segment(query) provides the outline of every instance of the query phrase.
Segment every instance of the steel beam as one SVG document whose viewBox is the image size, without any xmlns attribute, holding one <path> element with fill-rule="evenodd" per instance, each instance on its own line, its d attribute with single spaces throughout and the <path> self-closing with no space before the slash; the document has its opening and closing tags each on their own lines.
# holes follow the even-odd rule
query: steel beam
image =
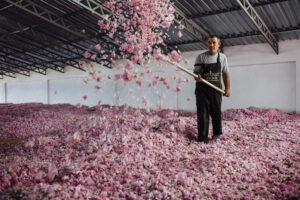
<svg viewBox="0 0 300 200">
<path fill-rule="evenodd" d="M 28 0 L 19 1 L 15 0 L 3 0 L 21 9 L 38 17 L 67 31 L 83 39 L 96 43 L 96 41 L 86 34 L 82 34 L 81 30 L 76 31 L 74 26 L 70 23 L 65 20 L 64 17 L 60 17 L 44 8 Z M 96 58 L 95 62 L 99 62 L 99 58 Z M 93 1 L 89 0 L 89 5 L 93 5 L 90 3 Z M 99 10 L 95 6 L 94 11 Z"/>
<path fill-rule="evenodd" d="M 17 49 L 19 48 L 14 48 L 9 44 L 2 42 L 1 42 L 3 46 L 5 46 L 1 51 L 7 55 L 12 58 L 16 58 L 20 61 L 27 61 L 23 63 L 27 63 L 30 62 L 30 65 L 40 68 L 47 68 L 52 69 L 59 72 L 64 73 L 64 68 L 56 64 L 54 64 L 48 63 L 48 60 L 43 60 L 46 59 L 42 56 L 39 57 L 39 56 L 33 53 L 21 53 L 23 52 Z"/>
<path fill-rule="evenodd" d="M 226 35 L 221 36 L 221 39 L 224 40 L 236 39 L 246 37 L 260 36 L 262 35 L 260 31 L 255 31 L 251 32 L 238 34 L 234 34 Z M 300 26 L 298 26 L 294 27 L 282 28 L 271 30 L 272 33 L 275 34 L 291 32 L 300 31 Z"/>
<path fill-rule="evenodd" d="M 23 27 L 22 25 L 18 23 L 19 29 L 14 31 L 5 33 L 1 35 L 0 36 L 0 41 L 5 39 L 6 38 L 11 36 L 12 35 L 20 33 L 27 31 L 32 30 L 37 27 L 39 26 L 39 24 L 30 26 Z"/>
<path fill-rule="evenodd" d="M 10 66 L 9 68 L 9 64 L 5 63 L 2 63 L 0 60 L 1 65 L 0 63 L 0 70 L 7 71 L 12 73 L 16 73 L 22 75 L 30 77 L 28 76 L 30 76 L 30 72 L 28 71 L 22 70 L 24 71 L 18 70 L 16 70 L 12 67 Z"/>
<path fill-rule="evenodd" d="M 166 44 L 171 47 L 172 47 L 184 45 L 191 44 L 199 43 L 199 40 L 195 39 L 196 40 L 191 40 L 180 42 Z"/>
<path fill-rule="evenodd" d="M 215 15 L 222 14 L 235 11 L 239 11 L 243 9 L 239 6 L 234 6 L 232 7 L 221 9 L 216 10 L 208 11 L 207 12 L 194 15 L 190 15 L 186 17 L 189 19 L 195 19 L 210 16 Z M 270 1 L 258 2 L 253 2 L 252 5 L 254 7 L 259 7 L 267 5 L 269 5 L 277 3 L 286 2 L 290 0 L 268 0 Z"/>
<path fill-rule="evenodd" d="M 222 41 L 227 40 L 236 39 L 245 37 L 262 36 L 262 33 L 259 31 L 253 31 L 251 32 L 236 34 L 220 35 L 220 38 Z M 275 34 L 283 33 L 288 32 L 300 31 L 300 26 L 294 26 L 296 27 L 292 27 L 276 29 L 271 30 L 272 33 Z M 190 41 L 186 41 L 173 43 L 168 44 L 168 46 L 177 46 L 189 44 L 195 44 L 200 42 L 197 40 L 188 40 Z"/>
<path fill-rule="evenodd" d="M 81 33 L 78 29 L 78 32 L 71 28 L 73 26 L 72 24 L 67 22 L 63 17 L 59 17 L 55 14 L 44 8 L 31 1 L 27 0 L 21 0 L 23 1 L 15 0 L 3 0 L 23 10 L 48 22 L 65 30 L 77 36 L 85 39 L 90 40 L 90 38 L 86 35 Z"/>
<path fill-rule="evenodd" d="M 197 39 L 202 43 L 206 45 L 207 45 L 207 40 L 209 36 L 209 35 L 203 32 L 200 27 L 191 20 L 186 17 L 184 13 L 181 12 L 178 8 L 174 6 L 175 10 L 175 18 L 174 20 L 176 23 L 184 25 L 184 29 L 190 33 Z"/>
<path fill-rule="evenodd" d="M 4 40 L 3 39 L 12 35 L 17 34 L 28 31 L 33 30 L 44 25 L 49 22 L 44 22 L 36 24 L 35 24 L 28 26 L 23 26 L 25 25 L 18 23 L 20 22 L 16 22 L 18 29 L 14 31 L 5 33 L 1 35 L 0 36 L 0 40 Z M 84 11 L 87 11 L 84 9 L 80 9 L 82 10 L 77 10 L 71 13 L 66 14 L 60 17 L 66 18 L 65 19 L 81 13 Z M 9 5 L 12 6 L 13 6 L 13 4 Z M 11 17 L 8 18 L 11 19 Z"/>
<path fill-rule="evenodd" d="M 4 54 L 0 52 L 0 57 L 3 62 L 8 63 L 12 65 L 16 66 L 16 68 L 21 68 L 36 72 L 41 74 L 46 75 L 46 69 L 35 66 L 30 63 L 22 61 L 20 61 L 20 59 L 15 58 L 5 53 Z"/>
<path fill-rule="evenodd" d="M 7 44 L 6 46 L 8 49 L 12 49 L 15 51 L 10 54 L 10 55 L 14 55 L 16 57 L 26 57 L 26 60 L 32 60 L 51 69 L 64 73 L 64 67 L 65 65 L 69 65 L 76 68 L 81 69 L 76 61 L 71 62 L 73 61 L 69 57 L 65 57 L 61 55 L 57 49 L 54 49 L 52 52 L 48 47 L 47 45 L 39 45 L 45 43 L 45 41 L 49 42 L 49 38 L 45 37 L 45 35 L 38 33 L 33 30 L 32 31 L 25 33 L 27 34 L 31 34 L 29 38 L 24 35 L 15 37 L 13 38 L 18 40 L 18 45 L 21 42 L 31 44 L 29 45 L 34 46 L 36 47 L 32 49 L 22 50 L 18 47 L 13 48 L 11 44 Z M 18 25 L 22 27 L 23 25 L 18 23 Z M 30 40 L 30 38 L 34 38 L 34 40 Z M 17 38 L 21 37 L 21 39 L 17 39 Z M 67 64 L 66 60 L 68 60 Z M 55 62 L 52 61 L 54 60 Z"/>
<path fill-rule="evenodd" d="M 251 4 L 248 0 L 236 0 L 239 5 L 241 6 L 244 11 L 249 17 L 259 30 L 276 53 L 277 54 L 279 53 L 279 49 L 278 42 L 274 35 L 271 32 L 267 26 L 264 22 L 260 17 Z"/>
<path fill-rule="evenodd" d="M 6 69 L 7 68 L 2 68 L 0 65 L 0 70 L 1 74 L 5 75 L 3 76 L 8 76 L 13 78 L 17 78 L 16 77 L 15 73 L 11 71 Z M 10 75 L 7 75 L 8 74 Z"/>
<path fill-rule="evenodd" d="M 24 73 L 24 75 L 26 74 L 30 74 L 30 70 L 32 69 L 28 69 L 28 66 L 27 68 L 23 67 L 15 66 L 17 65 L 6 62 L 7 60 L 6 61 L 3 57 L 1 60 L 0 58 L 0 63 L 4 66 L 11 68 L 9 69 L 14 69 L 19 70 L 19 71 Z"/>
<path fill-rule="evenodd" d="M 15 73 L 5 70 L 3 70 L 0 66 L 0 74 L 4 76 L 7 76 L 12 78 L 16 78 L 16 77 Z"/>
<path fill-rule="evenodd" d="M 111 12 L 111 11 L 101 4 L 93 0 L 69 0 L 72 2 L 90 11 L 94 14 L 102 18 L 103 20 L 104 16 L 104 15 L 112 13 Z"/>
</svg>

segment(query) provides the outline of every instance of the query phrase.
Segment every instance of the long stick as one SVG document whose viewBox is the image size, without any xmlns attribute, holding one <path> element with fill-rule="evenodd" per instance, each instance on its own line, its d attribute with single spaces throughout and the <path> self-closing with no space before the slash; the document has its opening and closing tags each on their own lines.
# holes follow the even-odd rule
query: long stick
<svg viewBox="0 0 300 200">
<path fill-rule="evenodd" d="M 187 73 L 195 78 L 199 78 L 197 77 L 199 76 L 194 73 L 181 66 L 174 62 L 168 59 L 165 59 L 167 62 L 173 65 L 174 65 L 181 70 Z M 225 94 L 225 91 L 217 87 L 209 82 L 202 78 L 202 82 L 213 88 L 218 91 L 224 94 Z"/>
</svg>

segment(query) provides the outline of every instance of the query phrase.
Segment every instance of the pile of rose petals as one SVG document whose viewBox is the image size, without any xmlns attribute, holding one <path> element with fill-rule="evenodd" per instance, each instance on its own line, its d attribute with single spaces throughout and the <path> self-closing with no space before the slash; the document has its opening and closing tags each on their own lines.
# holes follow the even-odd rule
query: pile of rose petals
<svg viewBox="0 0 300 200">
<path fill-rule="evenodd" d="M 134 108 L 126 106 L 112 106 L 104 105 L 100 108 L 83 106 L 79 108 L 68 104 L 45 105 L 38 103 L 29 103 L 25 104 L 0 104 L 0 199 L 296 199 L 300 197 L 300 116 L 293 113 L 285 113 L 275 109 L 264 109 L 254 108 L 229 110 L 223 113 L 223 135 L 216 139 L 211 139 L 212 133 L 208 144 L 196 142 L 197 131 L 196 114 L 172 110 L 162 110 L 158 111 Z"/>
</svg>

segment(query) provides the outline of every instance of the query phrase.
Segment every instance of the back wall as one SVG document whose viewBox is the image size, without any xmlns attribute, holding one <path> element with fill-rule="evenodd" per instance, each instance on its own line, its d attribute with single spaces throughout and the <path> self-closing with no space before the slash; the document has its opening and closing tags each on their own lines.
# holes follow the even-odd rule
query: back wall
<svg viewBox="0 0 300 200">
<path fill-rule="evenodd" d="M 75 105 L 79 103 L 91 106 L 97 105 L 100 99 L 102 104 L 119 105 L 126 103 L 131 106 L 140 107 L 146 107 L 141 97 L 145 97 L 150 103 L 146 106 L 155 109 L 159 103 L 164 108 L 168 108 L 191 111 L 196 111 L 194 90 L 195 86 L 194 79 L 185 73 L 168 64 L 164 63 L 162 67 L 157 67 L 159 63 L 152 63 L 152 68 L 153 76 L 157 75 L 166 77 L 170 86 L 169 91 L 161 81 L 156 87 L 147 87 L 152 79 L 146 76 L 140 80 L 144 83 L 140 87 L 133 82 L 126 86 L 123 81 L 116 81 L 113 74 L 122 73 L 116 69 L 108 69 L 104 67 L 98 66 L 101 71 L 102 80 L 100 84 L 94 81 L 90 81 L 87 85 L 84 81 L 88 74 L 68 66 L 65 69 L 66 73 L 61 73 L 51 70 L 47 70 L 47 76 L 45 76 L 32 72 L 30 77 L 19 75 L 15 78 L 6 77 L 0 81 L 0 103 L 12 103 L 41 102 L 46 104 L 67 103 Z M 277 108 L 284 111 L 300 113 L 300 59 L 298 58 L 300 54 L 300 40 L 291 40 L 279 42 L 279 55 L 276 54 L 268 44 L 256 44 L 243 46 L 225 47 L 223 52 L 227 55 L 230 69 L 231 87 L 231 92 L 232 96 L 229 98 L 223 98 L 223 110 L 234 108 L 246 108 L 252 106 L 263 108 Z M 180 64 L 192 71 L 196 56 L 205 51 L 193 51 L 191 52 L 185 52 L 181 55 L 191 64 Z M 189 78 L 189 83 L 181 84 L 173 80 L 174 74 L 180 77 Z M 182 89 L 179 93 L 172 91 L 178 86 Z M 94 89 L 98 84 L 101 88 L 100 90 Z M 88 96 L 85 101 L 82 96 Z"/>
</svg>

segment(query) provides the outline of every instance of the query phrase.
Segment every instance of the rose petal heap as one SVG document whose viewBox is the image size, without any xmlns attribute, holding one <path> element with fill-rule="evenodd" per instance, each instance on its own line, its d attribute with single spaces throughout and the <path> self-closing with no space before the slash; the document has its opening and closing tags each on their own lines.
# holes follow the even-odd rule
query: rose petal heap
<svg viewBox="0 0 300 200">
<path fill-rule="evenodd" d="M 210 130 L 208 144 L 196 142 L 197 130 L 196 113 L 190 113 L 168 109 L 159 111 L 133 108 L 128 106 L 119 107 L 104 105 L 93 107 L 82 106 L 78 108 L 67 104 L 45 105 L 38 103 L 28 103 L 26 104 L 0 104 L 0 199 L 188 199 L 300 199 L 300 158 L 299 154 L 300 136 L 300 116 L 293 113 L 285 113 L 275 109 L 261 109 L 252 107 L 247 109 L 232 109 L 223 113 L 223 135 L 216 139 L 212 139 L 212 130 Z"/>
</svg>

